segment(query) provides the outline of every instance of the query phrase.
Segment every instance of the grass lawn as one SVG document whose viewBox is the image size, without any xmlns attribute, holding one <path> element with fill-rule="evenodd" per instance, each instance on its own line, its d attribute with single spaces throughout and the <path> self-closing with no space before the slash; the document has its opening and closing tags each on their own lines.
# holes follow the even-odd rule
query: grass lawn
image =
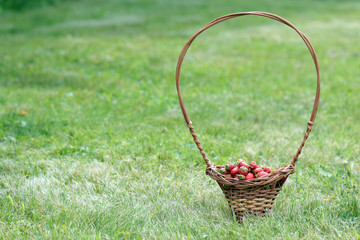
<svg viewBox="0 0 360 240">
<path fill-rule="evenodd" d="M 0 239 L 360 239 L 360 30 L 360 1 L 244 1 L 212 1 L 78 0 L 16 12 L 1 11 L 0 19 Z M 205 175 L 205 165 L 189 133 L 180 111 L 175 86 L 175 68 L 181 49 L 190 36 L 212 19 L 228 13 L 255 10 L 273 12 L 289 20 L 308 36 L 318 54 L 322 83 L 321 100 L 317 117 L 311 134 L 298 161 L 296 173 L 290 176 L 276 201 L 273 211 L 265 218 L 247 218 L 241 226 L 234 220 L 218 184 Z M 213 163 L 222 164 L 244 157 L 275 167 L 287 165 L 298 148 L 311 113 L 316 86 L 315 71 L 311 57 L 300 37 L 293 30 L 280 23 L 254 15 L 230 20 L 213 27 L 199 37 L 191 47 L 183 65 L 181 83 L 183 95 L 190 117 L 207 154 Z"/>
</svg>

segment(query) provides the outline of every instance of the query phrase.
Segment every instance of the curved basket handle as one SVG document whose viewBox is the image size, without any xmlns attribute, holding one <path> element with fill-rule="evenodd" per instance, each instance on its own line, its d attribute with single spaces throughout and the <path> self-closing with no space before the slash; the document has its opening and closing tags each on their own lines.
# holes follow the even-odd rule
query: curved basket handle
<svg viewBox="0 0 360 240">
<path fill-rule="evenodd" d="M 305 43 L 308 49 L 312 56 L 315 66 L 317 74 L 317 88 L 314 103 L 312 114 L 308 123 L 306 131 L 302 141 L 299 147 L 290 164 L 294 166 L 309 135 L 315 119 L 319 103 L 320 93 L 320 78 L 318 62 L 316 54 L 314 49 L 307 37 L 291 23 L 283 18 L 274 14 L 263 12 L 240 12 L 226 15 L 218 18 L 210 22 L 202 28 L 196 33 L 191 37 L 185 45 L 179 57 L 176 70 L 176 85 L 180 104 L 182 112 L 188 127 L 193 138 L 207 166 L 210 167 L 211 165 L 210 161 L 206 155 L 200 142 L 198 139 L 191 121 L 186 110 L 184 102 L 181 95 L 180 86 L 180 72 L 182 63 L 186 53 L 194 39 L 200 34 L 204 31 L 212 26 L 228 19 L 246 15 L 256 15 L 265 17 L 270 18 L 283 23 L 292 28 L 298 33 Z"/>
</svg>

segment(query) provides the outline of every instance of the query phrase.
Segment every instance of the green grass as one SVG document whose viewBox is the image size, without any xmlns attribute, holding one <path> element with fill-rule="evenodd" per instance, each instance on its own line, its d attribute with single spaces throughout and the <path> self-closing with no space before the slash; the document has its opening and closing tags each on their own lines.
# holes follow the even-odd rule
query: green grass
<svg viewBox="0 0 360 240">
<path fill-rule="evenodd" d="M 62 0 L 0 0 L 0 12 L 3 10 L 7 10 L 20 11 L 31 8 L 43 7 L 45 6 L 54 5 L 58 2 L 64 1 Z"/>
<path fill-rule="evenodd" d="M 19 13 L 3 11 L 0 16 L 0 237 L 4 239 L 284 239 L 360 239 L 360 104 L 359 100 L 360 82 L 360 3 L 353 1 L 207 1 L 118 1 L 80 0 L 24 11 Z M 287 18 L 303 31 L 313 43 L 319 58 L 322 80 L 321 102 L 315 124 L 297 165 L 297 172 L 289 178 L 276 201 L 273 211 L 265 218 L 248 218 L 241 226 L 235 222 L 217 183 L 205 175 L 205 167 L 182 118 L 175 88 L 175 69 L 178 56 L 187 39 L 206 23 L 223 14 L 251 10 L 270 11 Z M 276 167 L 288 164 L 300 143 L 311 113 L 316 84 L 314 66 L 304 44 L 294 31 L 271 20 L 253 16 L 235 19 L 219 24 L 202 35 L 194 42 L 184 62 L 181 83 L 185 102 L 200 139 L 212 162 L 222 164 L 244 157 Z"/>
</svg>

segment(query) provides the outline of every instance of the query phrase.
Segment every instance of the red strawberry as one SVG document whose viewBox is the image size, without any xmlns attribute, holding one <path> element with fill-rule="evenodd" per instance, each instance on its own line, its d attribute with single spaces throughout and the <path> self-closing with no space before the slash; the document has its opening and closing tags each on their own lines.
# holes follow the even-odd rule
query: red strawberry
<svg viewBox="0 0 360 240">
<path fill-rule="evenodd" d="M 246 176 L 248 173 L 248 168 L 247 168 L 244 166 L 243 166 L 239 169 L 239 173 L 244 176 Z"/>
<path fill-rule="evenodd" d="M 245 178 L 245 180 L 255 179 L 254 178 L 254 174 L 250 173 L 248 173 Z"/>
<path fill-rule="evenodd" d="M 265 167 L 263 168 L 265 172 L 270 173 L 271 171 L 272 170 L 268 167 Z"/>
<path fill-rule="evenodd" d="M 242 161 L 238 163 L 238 167 L 240 168 L 244 166 L 248 168 L 249 168 L 249 165 L 244 161 Z"/>
<path fill-rule="evenodd" d="M 251 163 L 249 164 L 251 169 L 255 169 L 259 167 L 258 166 L 255 162 L 251 161 L 253 162 L 249 162 Z"/>
<path fill-rule="evenodd" d="M 263 172 L 261 172 L 257 174 L 257 178 L 259 178 L 268 174 L 268 173 L 261 171 Z"/>
<path fill-rule="evenodd" d="M 232 164 L 227 164 L 225 168 L 227 170 L 225 171 L 231 172 L 231 171 L 235 166 Z"/>
<path fill-rule="evenodd" d="M 239 173 L 237 178 L 240 180 L 246 179 L 245 178 L 245 176 L 240 174 Z"/>
<path fill-rule="evenodd" d="M 237 163 L 237 164 L 239 168 L 245 165 L 247 165 L 247 164 L 244 160 L 240 159 Z"/>
<path fill-rule="evenodd" d="M 235 175 L 239 173 L 239 169 L 240 168 L 237 167 L 233 168 L 230 172 L 230 174 L 234 176 Z"/>
<path fill-rule="evenodd" d="M 264 169 L 258 168 L 256 168 L 256 170 L 255 168 L 253 172 L 256 174 L 264 171 L 262 170 Z"/>
</svg>

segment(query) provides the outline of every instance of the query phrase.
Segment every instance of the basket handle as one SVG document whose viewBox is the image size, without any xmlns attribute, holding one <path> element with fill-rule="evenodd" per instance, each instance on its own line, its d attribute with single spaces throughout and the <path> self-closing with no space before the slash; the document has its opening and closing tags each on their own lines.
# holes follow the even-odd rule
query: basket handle
<svg viewBox="0 0 360 240">
<path fill-rule="evenodd" d="M 207 29 L 214 25 L 226 20 L 237 17 L 247 15 L 256 15 L 265 17 L 270 18 L 283 23 L 292 28 L 298 33 L 303 40 L 312 56 L 315 66 L 317 74 L 317 86 L 313 109 L 312 114 L 308 122 L 306 131 L 302 141 L 290 164 L 294 166 L 309 135 L 315 119 L 319 103 L 320 93 L 320 78 L 318 62 L 316 54 L 314 49 L 307 37 L 291 23 L 285 19 L 277 15 L 265 12 L 240 12 L 226 15 L 218 18 L 212 21 L 207 24 L 191 37 L 185 45 L 179 57 L 176 70 L 176 85 L 180 104 L 182 112 L 188 127 L 193 138 L 208 168 L 212 165 L 198 139 L 191 121 L 189 117 L 181 94 L 180 87 L 180 72 L 182 63 L 185 56 L 191 44 L 197 36 Z"/>
</svg>

